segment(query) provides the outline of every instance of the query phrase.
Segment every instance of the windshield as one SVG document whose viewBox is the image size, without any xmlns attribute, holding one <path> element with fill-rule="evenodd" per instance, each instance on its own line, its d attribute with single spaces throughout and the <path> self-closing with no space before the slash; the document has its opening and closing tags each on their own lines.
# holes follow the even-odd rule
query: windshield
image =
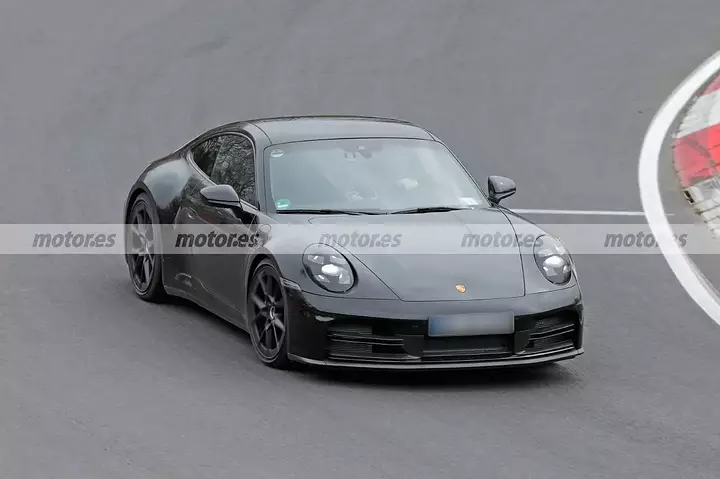
<svg viewBox="0 0 720 479">
<path fill-rule="evenodd" d="M 442 144 L 434 141 L 406 139 L 340 139 L 291 143 L 272 146 L 265 150 L 266 162 L 269 166 L 270 189 L 273 202 L 278 212 L 306 209 L 323 209 L 380 212 L 391 212 L 405 209 L 442 207 L 461 208 L 489 206 L 484 196 L 454 157 Z"/>
</svg>

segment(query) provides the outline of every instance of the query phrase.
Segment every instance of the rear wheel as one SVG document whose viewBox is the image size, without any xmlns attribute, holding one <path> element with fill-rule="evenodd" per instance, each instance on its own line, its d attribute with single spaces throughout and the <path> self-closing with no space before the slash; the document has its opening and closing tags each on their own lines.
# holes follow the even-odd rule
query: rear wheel
<svg viewBox="0 0 720 479">
<path fill-rule="evenodd" d="M 287 369 L 291 365 L 287 352 L 287 301 L 279 273 L 275 267 L 270 261 L 264 260 L 260 264 L 253 275 L 248 292 L 248 313 L 250 334 L 254 350 L 261 361 L 269 366 L 280 369 Z"/>
<path fill-rule="evenodd" d="M 155 302 L 161 301 L 167 296 L 162 283 L 162 272 L 160 256 L 157 252 L 160 242 L 159 223 L 158 216 L 147 195 L 143 192 L 134 201 L 127 220 L 126 231 L 126 260 L 134 290 L 137 296 L 146 301 Z"/>
</svg>

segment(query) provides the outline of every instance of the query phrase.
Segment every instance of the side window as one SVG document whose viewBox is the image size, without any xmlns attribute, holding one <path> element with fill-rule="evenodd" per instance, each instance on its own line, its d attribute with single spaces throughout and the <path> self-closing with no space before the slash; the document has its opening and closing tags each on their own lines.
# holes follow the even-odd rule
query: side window
<svg viewBox="0 0 720 479">
<path fill-rule="evenodd" d="M 222 142 L 210 177 L 216 184 L 227 184 L 233 187 L 241 199 L 253 205 L 256 205 L 255 192 L 255 163 L 253 145 L 247 138 L 237 135 L 227 135 L 222 137 Z"/>
<path fill-rule="evenodd" d="M 211 175 L 216 158 L 220 149 L 221 141 L 221 137 L 215 137 L 209 139 L 198 145 L 191 150 L 192 158 L 193 160 L 203 172 L 209 176 Z"/>
</svg>

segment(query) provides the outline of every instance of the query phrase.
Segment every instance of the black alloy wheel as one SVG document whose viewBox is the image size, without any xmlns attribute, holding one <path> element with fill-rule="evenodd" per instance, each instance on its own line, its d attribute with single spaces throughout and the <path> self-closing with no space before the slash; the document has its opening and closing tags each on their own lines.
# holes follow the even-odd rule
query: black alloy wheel
<svg viewBox="0 0 720 479">
<path fill-rule="evenodd" d="M 287 302 L 279 273 L 271 262 L 265 260 L 260 263 L 253 276 L 248 293 L 248 307 L 249 329 L 254 349 L 259 358 L 266 364 L 274 368 L 283 369 L 289 367 L 290 363 L 287 353 Z"/>
<path fill-rule="evenodd" d="M 159 239 L 159 233 L 156 234 L 157 216 L 146 195 L 142 193 L 134 202 L 128 217 L 128 223 L 126 227 L 126 259 L 135 292 L 139 297 L 147 301 L 158 301 L 166 295 L 162 283 L 160 257 L 156 250 Z"/>
</svg>

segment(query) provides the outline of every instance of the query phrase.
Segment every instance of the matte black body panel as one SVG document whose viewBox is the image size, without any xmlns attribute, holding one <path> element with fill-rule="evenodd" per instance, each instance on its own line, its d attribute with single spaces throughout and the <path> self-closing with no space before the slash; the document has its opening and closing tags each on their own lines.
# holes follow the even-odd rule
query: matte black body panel
<svg viewBox="0 0 720 479">
<path fill-rule="evenodd" d="M 349 138 L 409 138 L 429 140 L 433 140 L 432 136 L 425 130 L 409 123 L 386 119 L 369 119 L 358 117 L 331 118 L 320 117 L 316 118 L 296 118 L 257 120 L 251 123 L 263 130 L 273 144 L 324 139 Z"/>
<path fill-rule="evenodd" d="M 413 255 L 367 254 L 367 248 L 353 248 L 349 246 L 345 248 L 368 268 L 401 299 L 407 301 L 438 301 L 459 299 L 454 286 L 459 283 L 467 286 L 466 294 L 462 295 L 462 300 L 490 299 L 502 297 L 520 297 L 524 295 L 523 267 L 520 255 L 502 254 L 477 254 L 459 255 L 455 254 Z M 427 226 L 428 232 L 443 231 L 442 237 L 438 237 L 436 247 L 441 251 L 445 245 L 449 249 L 456 247 L 459 240 L 467 234 L 501 233 L 510 236 L 515 236 L 514 229 L 504 214 L 495 208 L 418 215 L 350 216 L 326 216 L 310 218 L 312 224 L 337 224 L 348 225 L 368 223 L 375 225 L 420 227 Z M 489 225 L 485 230 L 482 225 Z"/>
<path fill-rule="evenodd" d="M 530 334 L 534 318 L 551 316 L 560 311 L 569 311 L 577 316 L 577 326 L 572 346 L 563 352 L 575 351 L 575 355 L 583 353 L 583 336 L 584 322 L 582 297 L 576 285 L 547 293 L 530 294 L 520 298 L 511 298 L 496 300 L 462 301 L 407 302 L 399 300 L 372 301 L 318 296 L 295 290 L 288 291 L 292 314 L 290 332 L 291 340 L 289 352 L 297 357 L 312 361 L 326 361 L 328 329 L 335 321 L 356 319 L 367 323 L 373 319 L 395 323 L 404 322 L 413 327 L 416 331 L 404 331 L 405 335 L 427 339 L 427 321 L 430 316 L 499 311 L 511 311 L 516 319 L 515 331 L 512 339 L 513 343 L 525 344 Z M 531 355 L 514 354 L 502 360 L 509 362 Z M 336 363 L 337 366 L 344 364 L 352 368 L 352 363 Z M 483 365 L 484 361 L 477 361 L 477 368 Z M 394 330 L 403 329 L 395 325 Z M 424 364 L 417 360 L 416 365 Z"/>
</svg>

